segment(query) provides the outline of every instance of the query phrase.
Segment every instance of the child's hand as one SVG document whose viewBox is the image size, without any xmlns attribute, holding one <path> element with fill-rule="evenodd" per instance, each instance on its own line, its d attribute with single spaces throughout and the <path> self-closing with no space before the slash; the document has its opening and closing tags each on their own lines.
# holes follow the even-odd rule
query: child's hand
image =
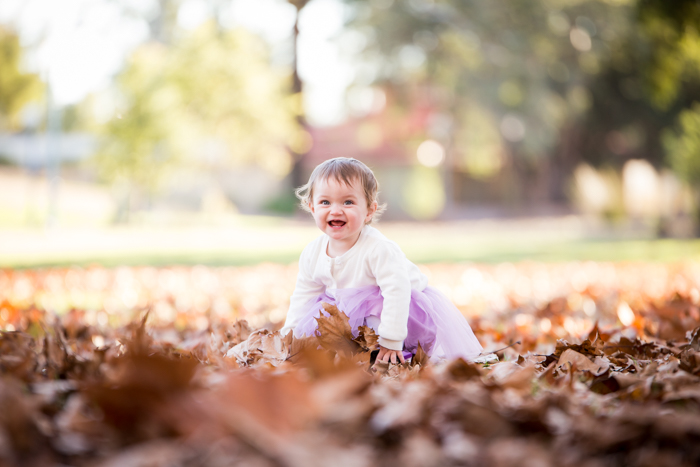
<svg viewBox="0 0 700 467">
<path fill-rule="evenodd" d="M 378 361 L 390 362 L 395 364 L 400 362 L 401 363 L 405 362 L 402 351 L 398 351 L 386 348 L 380 345 L 380 349 L 376 359 Z"/>
</svg>

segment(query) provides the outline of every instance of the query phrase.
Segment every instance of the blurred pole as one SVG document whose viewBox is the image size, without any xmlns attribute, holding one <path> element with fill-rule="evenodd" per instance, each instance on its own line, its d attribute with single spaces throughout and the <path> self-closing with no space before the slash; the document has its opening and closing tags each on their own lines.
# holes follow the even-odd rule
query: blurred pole
<svg viewBox="0 0 700 467">
<path fill-rule="evenodd" d="M 46 175 L 48 183 L 48 210 L 45 225 L 46 229 L 51 229 L 57 225 L 58 215 L 58 194 L 60 175 L 60 155 L 61 115 L 61 110 L 56 104 L 48 75 L 47 78 L 47 131 L 45 161 L 46 159 Z"/>
<path fill-rule="evenodd" d="M 445 159 L 442 168 L 442 175 L 445 193 L 445 206 L 443 211 L 449 215 L 454 215 L 455 207 L 455 190 L 454 181 L 456 168 L 457 164 L 455 160 L 453 138 L 453 118 L 449 115 L 445 115 L 443 141 L 445 152 Z"/>
<path fill-rule="evenodd" d="M 27 175 L 28 179 L 26 186 L 26 192 L 24 198 L 24 221 L 27 226 L 30 226 L 32 222 L 31 210 L 31 203 L 33 190 L 31 186 L 34 180 L 38 175 L 38 161 L 39 151 L 36 138 L 41 119 L 39 108 L 32 106 L 26 106 L 22 113 L 22 123 L 23 127 L 22 136 L 22 149 L 20 163 L 23 174 Z"/>
<path fill-rule="evenodd" d="M 441 174 L 443 181 L 445 196 L 445 204 L 443 210 L 443 214 L 445 214 L 449 217 L 455 215 L 455 197 L 454 174 L 453 153 L 451 145 L 446 145 L 445 150 L 445 161 L 441 168 Z"/>
</svg>

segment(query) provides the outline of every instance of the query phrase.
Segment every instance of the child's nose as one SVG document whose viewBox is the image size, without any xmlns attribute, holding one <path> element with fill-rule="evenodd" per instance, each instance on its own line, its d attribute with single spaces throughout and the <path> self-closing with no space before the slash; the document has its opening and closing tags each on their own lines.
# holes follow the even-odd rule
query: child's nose
<svg viewBox="0 0 700 467">
<path fill-rule="evenodd" d="M 331 212 L 334 213 L 338 213 L 342 212 L 342 205 L 337 203 L 333 203 L 331 206 Z"/>
</svg>

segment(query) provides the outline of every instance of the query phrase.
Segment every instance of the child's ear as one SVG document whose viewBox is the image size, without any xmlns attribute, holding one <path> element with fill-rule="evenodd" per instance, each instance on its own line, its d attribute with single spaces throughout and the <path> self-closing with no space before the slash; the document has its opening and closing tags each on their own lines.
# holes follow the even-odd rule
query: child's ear
<svg viewBox="0 0 700 467">
<path fill-rule="evenodd" d="M 310 201 L 308 204 L 309 210 L 312 212 L 310 213 L 315 213 L 313 203 Z"/>
<path fill-rule="evenodd" d="M 378 209 L 378 205 L 377 201 L 373 201 L 370 205 L 368 209 L 368 214 L 366 218 L 365 222 L 369 222 L 372 218 L 372 217 L 377 210 Z"/>
</svg>

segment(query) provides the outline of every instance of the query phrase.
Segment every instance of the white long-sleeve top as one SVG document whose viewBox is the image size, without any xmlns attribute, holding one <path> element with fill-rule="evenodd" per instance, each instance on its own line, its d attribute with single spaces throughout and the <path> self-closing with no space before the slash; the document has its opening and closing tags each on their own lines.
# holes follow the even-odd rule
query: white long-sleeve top
<svg viewBox="0 0 700 467">
<path fill-rule="evenodd" d="M 383 299 L 383 307 L 378 332 L 380 345 L 393 350 L 402 350 L 403 342 L 407 335 L 407 327 L 411 290 L 423 291 L 428 285 L 427 277 L 420 271 L 418 267 L 407 259 L 397 244 L 387 238 L 376 229 L 370 226 L 364 226 L 359 238 L 353 247 L 341 256 L 331 259 L 327 254 L 329 238 L 326 234 L 321 235 L 305 247 L 300 257 L 298 275 L 295 289 L 291 298 L 286 320 L 281 332 L 285 334 L 294 329 L 302 318 L 305 311 L 304 306 L 308 301 L 324 292 L 333 297 L 334 289 L 357 288 L 374 285 L 379 286 Z"/>
</svg>

